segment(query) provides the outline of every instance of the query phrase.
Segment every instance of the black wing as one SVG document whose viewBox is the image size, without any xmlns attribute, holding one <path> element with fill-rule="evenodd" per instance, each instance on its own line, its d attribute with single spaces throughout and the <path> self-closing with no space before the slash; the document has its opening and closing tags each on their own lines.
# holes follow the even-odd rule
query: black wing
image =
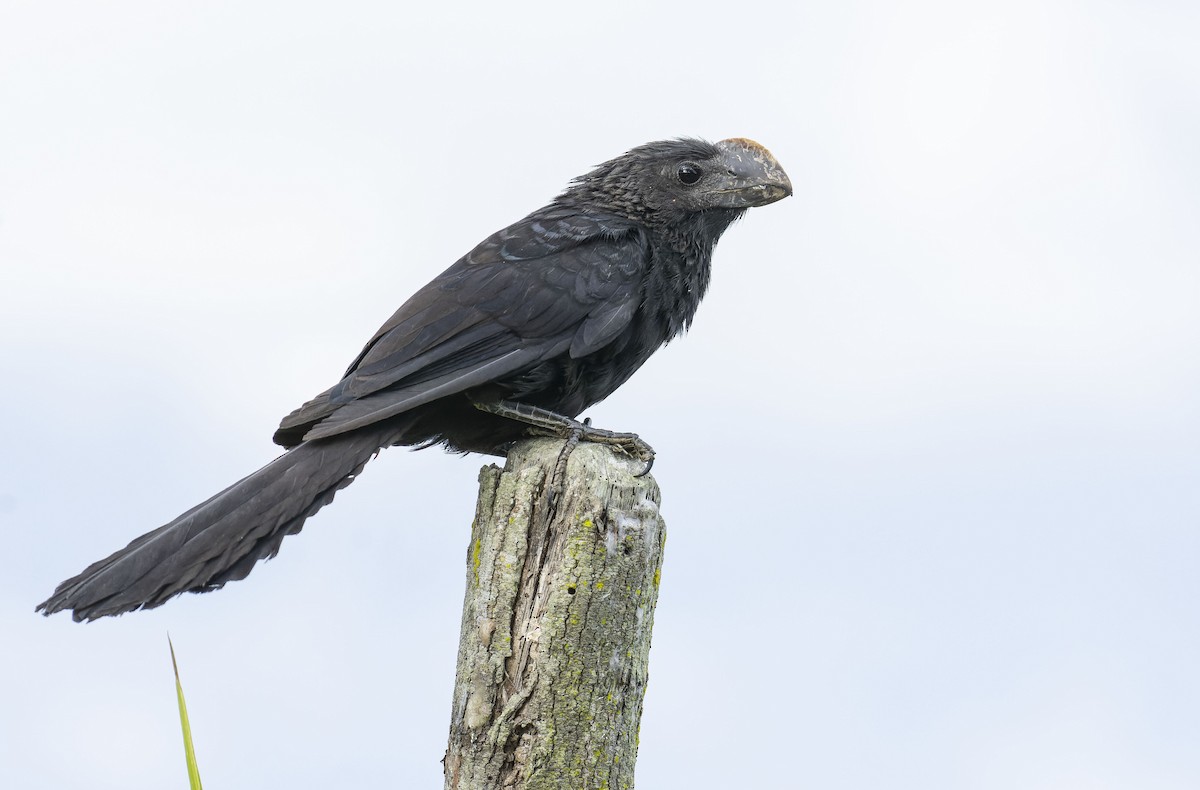
<svg viewBox="0 0 1200 790">
<path fill-rule="evenodd" d="M 649 262 L 649 246 L 641 228 L 627 220 L 581 213 L 575 209 L 556 207 L 542 210 L 490 237 L 410 298 L 374 336 L 338 384 L 283 419 L 277 437 L 324 438 L 363 427 L 443 397 L 516 375 L 563 353 L 578 358 L 597 351 L 618 336 L 630 323 L 638 306 L 641 279 Z"/>
</svg>

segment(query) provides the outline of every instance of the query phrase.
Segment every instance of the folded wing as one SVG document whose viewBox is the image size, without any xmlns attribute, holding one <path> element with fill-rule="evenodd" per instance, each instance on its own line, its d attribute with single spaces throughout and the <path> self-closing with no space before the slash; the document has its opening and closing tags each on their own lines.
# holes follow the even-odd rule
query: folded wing
<svg viewBox="0 0 1200 790">
<path fill-rule="evenodd" d="M 409 299 L 370 341 L 339 383 L 284 418 L 275 439 L 286 446 L 352 431 L 448 396 L 518 375 L 562 353 L 581 358 L 602 348 L 627 328 L 636 314 L 642 279 L 649 262 L 649 247 L 641 229 L 624 219 L 584 214 L 562 207 L 550 207 L 491 236 Z"/>
</svg>

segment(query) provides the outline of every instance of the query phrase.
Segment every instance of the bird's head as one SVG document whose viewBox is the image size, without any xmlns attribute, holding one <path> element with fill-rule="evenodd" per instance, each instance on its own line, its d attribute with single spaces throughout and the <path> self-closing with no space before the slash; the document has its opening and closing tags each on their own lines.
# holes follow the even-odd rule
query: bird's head
<svg viewBox="0 0 1200 790">
<path fill-rule="evenodd" d="M 577 179 L 563 197 L 575 197 L 587 202 L 594 202 L 632 217 L 657 217 L 671 221 L 681 216 L 714 210 L 740 215 L 745 209 L 769 204 L 792 194 L 792 185 L 784 170 L 765 147 L 749 139 L 733 138 L 714 143 L 693 139 L 679 139 L 645 144 L 601 165 L 591 172 Z"/>
</svg>

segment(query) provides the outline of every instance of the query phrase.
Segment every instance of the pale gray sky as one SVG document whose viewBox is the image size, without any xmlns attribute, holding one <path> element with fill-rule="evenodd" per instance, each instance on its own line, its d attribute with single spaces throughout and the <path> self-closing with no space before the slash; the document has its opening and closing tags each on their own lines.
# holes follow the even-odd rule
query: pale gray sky
<svg viewBox="0 0 1200 790">
<path fill-rule="evenodd" d="M 638 762 L 641 788 L 1194 788 L 1200 784 L 1200 353 L 1200 8 L 1193 3 L 957 2 L 499 4 L 239 3 L 8 3 L 0 30 L 0 407 L 6 417 L 0 495 L 6 569 L 0 576 L 0 786 L 156 789 L 185 782 L 165 631 L 177 645 L 203 776 L 211 787 L 439 787 L 476 472 L 485 459 L 389 451 L 269 563 L 226 590 L 86 627 L 31 611 L 57 582 L 269 460 L 277 418 L 333 382 L 374 330 L 410 293 L 489 233 L 547 201 L 572 177 L 638 143 L 671 136 L 752 137 L 769 147 L 792 175 L 796 197 L 750 213 L 718 246 L 713 287 L 690 335 L 670 346 L 591 416 L 604 427 L 638 430 L 656 447 L 669 535 Z"/>
</svg>

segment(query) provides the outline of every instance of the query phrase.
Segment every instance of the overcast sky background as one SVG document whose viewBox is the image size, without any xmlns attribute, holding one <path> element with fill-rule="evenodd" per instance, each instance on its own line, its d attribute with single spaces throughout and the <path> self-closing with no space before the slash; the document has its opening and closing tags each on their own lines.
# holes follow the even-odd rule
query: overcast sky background
<svg viewBox="0 0 1200 790">
<path fill-rule="evenodd" d="M 682 135 L 755 138 L 774 151 L 797 187 L 793 199 L 752 211 L 718 246 L 712 289 L 690 334 L 661 353 L 591 417 L 606 428 L 637 430 L 655 446 L 669 532 L 637 771 L 641 788 L 1190 788 L 1200 786 L 1200 131 L 1200 5 L 1182 2 L 691 3 L 687 4 L 236 3 L 5 2 L 0 35 L 0 412 L 5 416 L 0 463 L 0 787 L 164 788 L 186 783 L 165 632 L 178 650 L 203 778 L 211 788 L 440 787 L 478 458 L 390 450 L 252 577 L 218 592 L 86 627 L 32 613 L 58 582 L 270 460 L 277 419 L 333 382 L 371 334 L 410 293 L 490 233 L 545 203 L 574 176 L 640 142 Z"/>
</svg>

